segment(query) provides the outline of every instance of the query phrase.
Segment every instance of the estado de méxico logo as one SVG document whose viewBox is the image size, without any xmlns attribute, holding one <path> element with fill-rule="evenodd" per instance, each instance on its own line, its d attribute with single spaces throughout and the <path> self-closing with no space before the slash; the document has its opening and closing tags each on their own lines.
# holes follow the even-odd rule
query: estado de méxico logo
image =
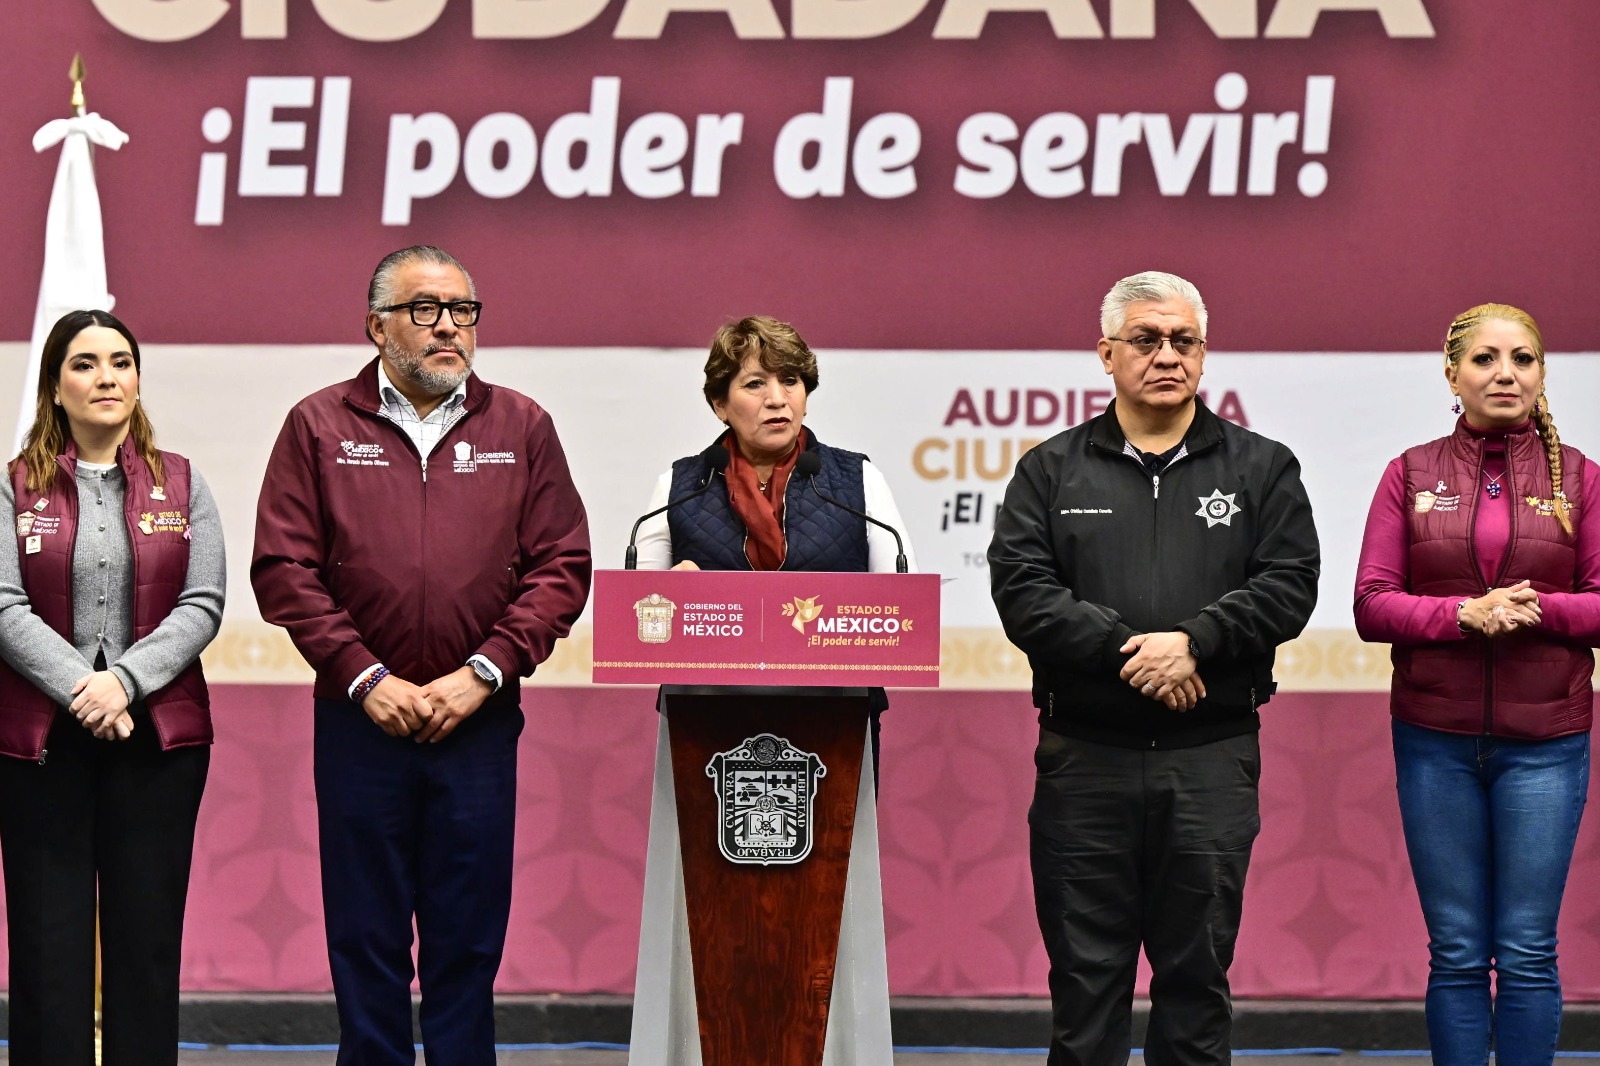
<svg viewBox="0 0 1600 1066">
<path fill-rule="evenodd" d="M 803 861 L 812 851 L 814 804 L 818 781 L 828 772 L 818 755 L 798 749 L 785 739 L 765 733 L 749 738 L 735 748 L 714 755 L 705 770 L 714 783 L 718 799 L 718 844 L 725 859 L 738 864 L 793 864 Z"/>
<path fill-rule="evenodd" d="M 474 473 L 481 465 L 505 465 L 514 463 L 516 459 L 515 452 L 511 450 L 484 450 L 464 441 L 460 441 L 453 445 L 454 460 L 453 467 L 455 473 Z"/>
<path fill-rule="evenodd" d="M 652 593 L 634 604 L 638 627 L 638 639 L 644 643 L 666 643 L 671 639 L 673 617 L 676 610 L 676 604 L 658 593 Z"/>
<path fill-rule="evenodd" d="M 848 603 L 827 607 L 818 597 L 802 598 L 797 596 L 781 604 L 781 613 L 796 631 L 807 636 L 807 646 L 841 646 L 845 645 L 892 646 L 900 644 L 902 635 L 913 631 L 914 619 L 900 615 L 899 604 Z M 815 623 L 815 629 L 808 634 L 807 627 Z"/>
</svg>

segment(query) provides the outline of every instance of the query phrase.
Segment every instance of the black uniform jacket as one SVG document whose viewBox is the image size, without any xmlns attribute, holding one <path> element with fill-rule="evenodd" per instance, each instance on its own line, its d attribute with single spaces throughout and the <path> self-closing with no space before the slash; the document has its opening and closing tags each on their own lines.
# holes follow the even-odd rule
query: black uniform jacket
<svg viewBox="0 0 1600 1066">
<path fill-rule="evenodd" d="M 1123 747 L 1172 748 L 1192 746 L 1259 729 L 1256 708 L 1271 698 L 1275 647 L 1303 631 L 1315 603 L 1321 557 L 1311 509 L 1295 457 L 1285 446 L 1218 418 L 1197 399 L 1195 418 L 1185 437 L 1186 452 L 1155 477 L 1124 450 L 1125 440 L 1113 409 L 1049 439 L 1021 457 L 1004 499 L 989 552 L 992 593 L 1007 635 L 1029 658 L 1042 726 L 1062 734 Z M 1176 630 L 1192 636 L 1207 697 L 1192 711 L 1177 713 L 1132 688 L 1117 675 L 1129 657 L 1117 651 L 1134 633 Z"/>
</svg>

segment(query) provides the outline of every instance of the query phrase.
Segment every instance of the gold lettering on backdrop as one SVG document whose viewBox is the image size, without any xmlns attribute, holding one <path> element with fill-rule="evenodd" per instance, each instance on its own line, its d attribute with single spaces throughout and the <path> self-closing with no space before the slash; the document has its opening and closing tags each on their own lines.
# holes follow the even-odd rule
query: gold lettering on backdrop
<svg viewBox="0 0 1600 1066">
<path fill-rule="evenodd" d="M 738 39 L 862 39 L 886 36 L 904 28 L 933 3 L 941 8 L 931 36 L 943 39 L 973 39 L 981 35 L 990 12 L 1031 12 L 1045 16 L 1042 22 L 1056 38 L 1099 39 L 1109 36 L 1089 0 L 793 0 L 788 35 L 771 0 L 625 0 L 612 35 L 620 39 L 659 39 L 670 15 L 680 12 L 724 12 Z M 417 37 L 435 25 L 449 3 L 470 4 L 474 39 L 545 39 L 575 33 L 602 17 L 609 0 L 312 0 L 312 8 L 326 26 L 350 40 L 388 43 Z M 1299 39 L 1314 36 L 1322 12 L 1363 12 L 1375 15 L 1383 33 L 1392 38 L 1435 37 L 1436 33 L 1423 0 L 1279 0 L 1271 5 L 1252 0 L 1187 0 L 1217 38 Z M 213 30 L 236 7 L 241 39 L 282 39 L 288 36 L 287 0 L 91 0 L 102 18 L 119 32 L 141 40 L 166 43 L 192 39 Z M 1156 0 L 1111 0 L 1108 23 L 1111 38 L 1143 39 L 1157 36 L 1163 23 L 1156 16 Z M 1269 7 L 1271 14 L 1260 30 L 1258 7 Z"/>
</svg>

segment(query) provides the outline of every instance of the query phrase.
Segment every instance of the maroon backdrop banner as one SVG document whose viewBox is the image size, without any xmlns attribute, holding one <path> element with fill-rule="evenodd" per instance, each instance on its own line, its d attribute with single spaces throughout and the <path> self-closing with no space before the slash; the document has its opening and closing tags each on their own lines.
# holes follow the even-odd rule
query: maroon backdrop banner
<svg viewBox="0 0 1600 1066">
<path fill-rule="evenodd" d="M 1364 0 L 1037 0 L 1038 10 L 987 12 L 988 0 L 721 0 L 718 11 L 672 11 L 671 0 L 12 0 L 6 9 L 14 46 L 0 76 L 7 195 L 0 199 L 1 286 L 29 303 L 36 291 L 54 154 L 29 151 L 33 130 L 66 112 L 73 51 L 85 54 L 88 103 L 132 136 L 123 150 L 97 153 L 112 293 L 147 341 L 354 342 L 352 309 L 378 256 L 417 239 L 447 244 L 475 270 L 488 302 L 483 343 L 574 346 L 698 344 L 723 317 L 762 308 L 805 323 L 813 344 L 862 347 L 1037 349 L 1063 347 L 1062 320 L 1083 320 L 1115 277 L 1154 265 L 1191 276 L 1223 314 L 1218 347 L 1279 351 L 1430 350 L 1453 313 L 1489 297 L 1532 307 L 1556 348 L 1585 348 L 1591 255 L 1599 232 L 1590 171 L 1600 92 L 1592 0 Z M 27 313 L 0 327 L 0 341 L 26 337 Z"/>
</svg>

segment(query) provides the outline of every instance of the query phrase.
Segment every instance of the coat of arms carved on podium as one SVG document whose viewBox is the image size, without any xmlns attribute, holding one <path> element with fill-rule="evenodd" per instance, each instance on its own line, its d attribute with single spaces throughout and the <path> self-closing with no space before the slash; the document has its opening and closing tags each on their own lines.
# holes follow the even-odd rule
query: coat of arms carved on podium
<svg viewBox="0 0 1600 1066">
<path fill-rule="evenodd" d="M 718 840 L 721 853 L 731 862 L 743 864 L 794 864 L 806 859 L 812 848 L 814 801 L 818 780 L 827 773 L 818 755 L 797 749 L 785 739 L 762 733 L 731 750 L 714 755 L 705 771 L 717 788 L 719 817 Z"/>
</svg>

